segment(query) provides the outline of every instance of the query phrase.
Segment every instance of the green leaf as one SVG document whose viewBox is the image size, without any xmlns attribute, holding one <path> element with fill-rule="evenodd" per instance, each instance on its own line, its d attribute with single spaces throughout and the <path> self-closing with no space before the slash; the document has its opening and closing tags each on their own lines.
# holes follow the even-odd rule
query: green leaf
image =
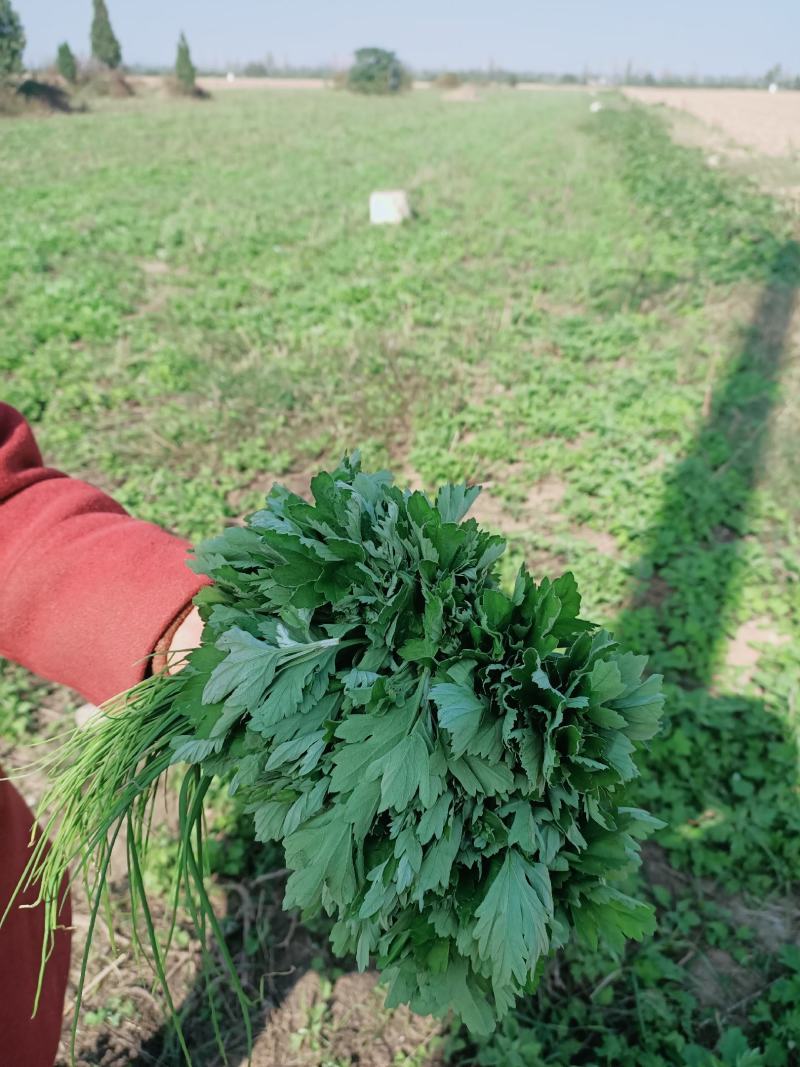
<svg viewBox="0 0 800 1067">
<path fill-rule="evenodd" d="M 553 914 L 553 904 L 547 868 L 542 864 L 533 864 L 527 861 L 514 849 L 508 849 L 475 914 L 477 921 L 474 932 L 480 956 L 491 963 L 495 985 L 507 984 L 513 976 L 521 985 L 534 973 L 537 961 L 549 948 L 549 929 Z"/>
<path fill-rule="evenodd" d="M 658 731 L 665 697 L 661 690 L 662 677 L 654 674 L 641 683 L 637 680 L 622 679 L 627 683 L 623 693 L 611 702 L 613 707 L 626 722 L 625 732 L 630 739 L 639 741 L 651 739 Z M 630 657 L 641 662 L 644 657 Z"/>
<path fill-rule="evenodd" d="M 603 728 L 610 729 L 616 729 L 625 728 L 627 723 L 624 717 L 609 707 L 597 706 L 591 706 L 586 713 L 588 718 L 597 725 Z"/>
<path fill-rule="evenodd" d="M 317 668 L 321 657 L 327 653 L 323 650 L 317 656 L 295 663 L 290 663 L 280 668 L 272 684 L 266 701 L 258 706 L 251 714 L 251 727 L 256 731 L 261 732 L 294 714 L 301 705 L 303 698 L 303 691 Z"/>
<path fill-rule="evenodd" d="M 423 782 L 429 775 L 429 759 L 426 744 L 417 731 L 403 739 L 385 755 L 375 760 L 367 769 L 366 775 L 368 780 L 380 779 L 381 787 L 381 801 L 379 812 L 392 808 L 402 811 L 409 805 Z"/>
<path fill-rule="evenodd" d="M 513 821 L 508 836 L 508 846 L 519 845 L 522 850 L 531 856 L 537 851 L 538 841 L 532 805 L 522 802 L 510 805 L 510 810 L 513 814 Z"/>
<path fill-rule="evenodd" d="M 403 892 L 414 882 L 420 870 L 423 855 L 421 847 L 411 827 L 407 827 L 398 834 L 395 843 L 394 856 L 398 861 L 395 879 L 398 892 Z"/>
<path fill-rule="evenodd" d="M 414 638 L 404 643 L 397 652 L 400 658 L 406 661 L 411 662 L 433 660 L 437 653 L 438 649 L 436 645 L 428 639 Z"/>
<path fill-rule="evenodd" d="M 324 746 L 324 730 L 308 734 L 304 734 L 297 738 L 285 742 L 279 745 L 272 751 L 266 764 L 266 770 L 270 771 L 287 763 L 292 763 L 303 757 L 307 757 L 310 751 L 313 755 L 318 755 Z M 298 773 L 305 773 L 301 768 Z"/>
<path fill-rule="evenodd" d="M 285 862 L 293 871 L 287 882 L 284 900 L 284 907 L 299 907 L 307 914 L 315 914 L 322 905 L 326 893 L 340 905 L 350 901 L 356 893 L 356 884 L 352 858 L 351 832 L 349 823 L 329 816 L 314 819 L 304 827 L 287 836 L 285 840 Z"/>
<path fill-rule="evenodd" d="M 418 709 L 417 700 L 409 700 L 402 709 L 395 708 L 383 715 L 353 715 L 337 727 L 335 736 L 349 743 L 337 747 L 333 758 L 334 768 L 331 778 L 331 788 L 333 792 L 343 792 L 351 790 L 363 780 L 369 766 L 392 750 L 410 729 Z"/>
<path fill-rule="evenodd" d="M 441 640 L 443 632 L 443 605 L 441 599 L 437 596 L 430 596 L 426 602 L 424 613 L 423 622 L 426 639 L 435 650 Z"/>
<path fill-rule="evenodd" d="M 514 776 L 508 767 L 502 763 L 494 766 L 476 756 L 467 755 L 459 759 L 449 761 L 448 765 L 451 771 L 462 784 L 468 795 L 475 796 L 484 793 L 490 796 L 509 793 L 513 789 L 514 783 Z"/>
<path fill-rule="evenodd" d="M 463 754 L 480 729 L 484 705 L 471 688 L 451 683 L 439 683 L 431 688 L 430 695 L 438 710 L 438 721 L 440 726 L 449 732 L 453 755 L 457 757 Z"/>
<path fill-rule="evenodd" d="M 291 807 L 291 802 L 271 800 L 259 805 L 254 812 L 255 839 L 263 843 L 280 840 L 286 816 Z"/>
<path fill-rule="evenodd" d="M 489 589 L 483 593 L 482 604 L 490 630 L 497 632 L 504 630 L 510 621 L 513 610 L 513 603 L 501 590 Z"/>
<path fill-rule="evenodd" d="M 220 751 L 224 743 L 224 738 L 215 738 L 203 739 L 190 736 L 180 736 L 172 739 L 171 746 L 174 750 L 171 759 L 172 764 L 183 762 L 191 764 L 199 764 Z"/>
<path fill-rule="evenodd" d="M 387 886 L 384 882 L 384 874 L 390 861 L 386 860 L 368 873 L 367 878 L 371 883 L 357 915 L 361 919 L 368 919 L 378 913 L 385 905 L 387 901 L 391 901 L 396 897 L 396 893 L 391 885 Z"/>
<path fill-rule="evenodd" d="M 440 974 L 445 972 L 449 963 L 450 953 L 450 942 L 443 939 L 436 942 L 434 946 L 429 952 L 426 958 L 426 963 L 428 968 L 432 974 Z"/>
<path fill-rule="evenodd" d="M 608 886 L 602 886 L 591 893 L 579 907 L 573 907 L 572 916 L 575 927 L 582 939 L 595 951 L 601 939 L 614 951 L 621 951 L 627 938 L 639 940 L 653 933 L 655 929 L 655 916 L 653 908 L 649 905 L 638 901 Z"/>
<path fill-rule="evenodd" d="M 225 659 L 214 668 L 202 694 L 203 703 L 211 704 L 224 700 L 239 707 L 252 708 L 259 702 L 273 678 L 282 656 L 282 650 L 272 646 L 236 626 L 221 636 L 216 647 L 228 653 Z"/>
<path fill-rule="evenodd" d="M 602 748 L 603 759 L 618 772 L 623 782 L 635 778 L 638 772 L 632 758 L 634 748 L 633 744 L 624 734 L 614 733 L 606 738 Z"/>
<path fill-rule="evenodd" d="M 467 513 L 481 491 L 479 486 L 468 487 L 465 483 L 460 485 L 447 485 L 440 488 L 436 500 L 436 506 L 444 523 L 459 523 Z"/>
<path fill-rule="evenodd" d="M 416 898 L 422 907 L 424 894 L 430 891 L 444 891 L 448 885 L 452 869 L 462 838 L 462 821 L 457 816 L 439 839 L 434 841 L 426 851 L 423 859 L 417 884 Z"/>
<path fill-rule="evenodd" d="M 591 694 L 590 698 L 592 706 L 599 706 L 611 701 L 625 692 L 626 686 L 622 679 L 617 662 L 613 660 L 601 660 L 596 663 L 589 676 L 589 680 L 591 688 Z"/>
<path fill-rule="evenodd" d="M 425 845 L 433 838 L 441 837 L 445 824 L 448 819 L 453 795 L 447 790 L 438 798 L 432 807 L 425 811 L 419 823 L 417 833 L 421 844 Z"/>
<path fill-rule="evenodd" d="M 532 790 L 537 794 L 544 786 L 544 750 L 543 741 L 540 735 L 529 728 L 514 731 L 514 737 L 518 740 L 520 761 Z"/>
</svg>

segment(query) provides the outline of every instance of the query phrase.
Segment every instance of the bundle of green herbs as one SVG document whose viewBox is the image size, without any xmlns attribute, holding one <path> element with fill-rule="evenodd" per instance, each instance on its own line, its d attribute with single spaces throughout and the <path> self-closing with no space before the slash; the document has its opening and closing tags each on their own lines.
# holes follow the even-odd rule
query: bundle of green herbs
<svg viewBox="0 0 800 1067">
<path fill-rule="evenodd" d="M 453 1010 L 472 1031 L 485 1032 L 536 982 L 547 956 L 575 932 L 593 946 L 601 938 L 617 947 L 652 930 L 652 910 L 614 885 L 638 860 L 638 839 L 659 823 L 646 812 L 618 805 L 621 788 L 636 775 L 635 748 L 657 732 L 662 703 L 659 676 L 642 677 L 646 658 L 621 651 L 609 633 L 579 618 L 580 597 L 572 574 L 537 583 L 522 567 L 510 591 L 502 589 L 497 570 L 506 543 L 465 516 L 479 489 L 447 485 L 432 499 L 394 486 L 389 473 L 363 473 L 357 455 L 312 480 L 313 504 L 276 485 L 262 510 L 199 547 L 192 567 L 214 580 L 197 598 L 205 621 L 203 641 L 179 675 L 154 677 L 110 704 L 101 720 L 69 740 L 44 806 L 54 847 L 35 846 L 27 876 L 47 905 L 49 933 L 58 926 L 63 880 L 68 871 L 89 877 L 94 905 L 89 940 L 101 906 L 113 841 L 126 828 L 131 893 L 163 980 L 166 945 L 159 944 L 147 903 L 142 872 L 153 793 L 170 766 L 182 773 L 175 903 L 188 907 L 204 942 L 222 935 L 204 886 L 204 797 L 213 778 L 223 779 L 253 817 L 254 840 L 282 842 L 290 871 L 284 904 L 308 917 L 324 912 L 336 919 L 331 935 L 334 952 L 377 967 L 388 987 L 388 1002 L 439 1016 Z M 236 970 L 220 944 L 232 981 Z"/>
</svg>

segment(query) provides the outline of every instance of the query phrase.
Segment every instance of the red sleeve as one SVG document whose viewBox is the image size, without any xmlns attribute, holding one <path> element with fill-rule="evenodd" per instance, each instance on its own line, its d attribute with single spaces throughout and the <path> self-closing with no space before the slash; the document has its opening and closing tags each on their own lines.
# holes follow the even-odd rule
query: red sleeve
<svg viewBox="0 0 800 1067">
<path fill-rule="evenodd" d="M 187 543 L 146 522 L 133 519 L 124 509 L 96 488 L 45 467 L 29 426 L 17 411 L 0 402 L 0 655 L 22 664 L 42 676 L 76 689 L 97 704 L 141 680 L 147 672 L 148 659 L 163 635 L 204 582 L 186 567 Z"/>
<path fill-rule="evenodd" d="M 44 910 L 42 905 L 34 907 L 39 887 L 32 887 L 21 894 L 0 929 L 0 1036 L 2 1040 L 1 1063 L 18 1067 L 53 1067 L 62 1028 L 65 992 L 70 968 L 71 906 L 68 891 L 59 917 L 62 925 L 56 933 L 53 953 L 44 972 L 38 1013 L 32 1018 L 44 935 Z M 0 867 L 0 915 L 4 912 L 23 874 L 29 857 L 32 832 L 39 835 L 28 807 L 8 781 L 0 780 L 0 828 L 2 848 Z"/>
</svg>

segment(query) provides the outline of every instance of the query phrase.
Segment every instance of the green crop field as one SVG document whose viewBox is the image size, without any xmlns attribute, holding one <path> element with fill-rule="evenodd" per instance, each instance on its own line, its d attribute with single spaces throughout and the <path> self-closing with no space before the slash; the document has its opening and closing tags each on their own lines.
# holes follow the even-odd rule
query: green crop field
<svg viewBox="0 0 800 1067">
<path fill-rule="evenodd" d="M 491 92 L 475 103 L 448 103 L 432 92 L 386 101 L 332 93 L 224 92 L 208 103 L 132 100 L 83 115 L 5 122 L 0 130 L 0 370 L 3 398 L 30 417 L 49 462 L 106 488 L 135 513 L 197 540 L 255 508 L 274 479 L 302 492 L 310 473 L 358 445 L 368 466 L 388 465 L 402 482 L 431 487 L 446 477 L 485 484 L 475 515 L 508 535 L 515 562 L 526 558 L 535 574 L 576 573 L 588 617 L 610 626 L 666 676 L 668 696 L 664 732 L 653 741 L 629 800 L 665 820 L 630 883 L 658 906 L 658 932 L 623 951 L 574 943 L 551 960 L 537 992 L 487 1040 L 419 1037 L 366 1064 L 534 1067 L 545 1065 L 785 1067 L 800 1062 L 800 778 L 798 774 L 800 644 L 800 525 L 798 316 L 800 253 L 786 209 L 722 169 L 708 170 L 699 151 L 676 147 L 658 118 L 608 97 L 595 115 L 584 92 Z M 314 1004 L 291 1025 L 284 1058 L 260 1062 L 336 1067 L 357 1061 L 338 1045 L 334 984 L 348 967 L 327 955 L 325 929 L 279 918 L 280 856 L 253 856 L 245 821 L 221 803 L 217 874 L 231 942 L 262 1017 L 308 967 L 322 974 Z M 79 1044 L 82 1064 L 180 1062 L 149 998 L 150 972 L 124 952 L 125 961 L 90 992 Z M 9 665 L 0 678 L 0 756 L 20 760 L 25 743 L 78 703 Z M 416 215 L 399 229 L 368 226 L 368 193 L 379 188 L 407 188 Z M 189 965 L 179 975 L 194 1021 L 198 1064 L 219 1063 Z M 252 927 L 255 914 L 272 916 L 273 929 Z"/>
</svg>

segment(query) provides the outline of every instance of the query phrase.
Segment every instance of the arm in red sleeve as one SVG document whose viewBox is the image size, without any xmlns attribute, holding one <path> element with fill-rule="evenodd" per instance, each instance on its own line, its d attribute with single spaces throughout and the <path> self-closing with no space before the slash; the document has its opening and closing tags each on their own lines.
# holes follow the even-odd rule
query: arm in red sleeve
<svg viewBox="0 0 800 1067">
<path fill-rule="evenodd" d="M 12 408 L 0 402 L 0 655 L 26 666 L 39 675 L 75 688 L 97 704 L 141 680 L 148 671 L 148 657 L 204 582 L 185 565 L 189 545 L 152 524 L 134 519 L 100 490 L 45 467 L 27 422 Z"/>
</svg>

